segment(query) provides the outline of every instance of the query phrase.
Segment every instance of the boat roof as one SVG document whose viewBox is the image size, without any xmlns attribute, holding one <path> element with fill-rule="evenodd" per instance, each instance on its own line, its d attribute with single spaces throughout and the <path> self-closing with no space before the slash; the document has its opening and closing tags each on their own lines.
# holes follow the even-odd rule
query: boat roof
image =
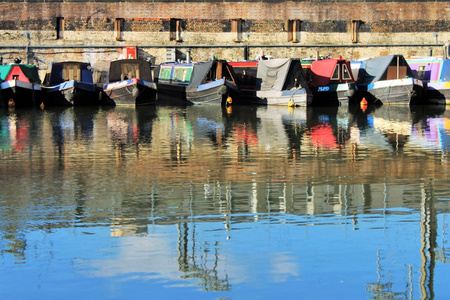
<svg viewBox="0 0 450 300">
<path fill-rule="evenodd" d="M 270 90 L 280 91 L 283 90 L 291 65 L 294 60 L 290 58 L 277 58 L 279 59 L 263 60 L 259 61 L 258 65 L 257 74 L 257 79 L 257 84 L 256 89 L 261 91 Z M 301 61 L 297 60 L 300 67 L 301 68 L 300 62 Z"/>
<path fill-rule="evenodd" d="M 312 62 L 311 67 L 311 86 L 323 86 L 327 85 L 330 81 L 332 77 L 336 67 L 336 65 L 341 63 L 346 65 L 348 69 L 349 73 L 352 78 L 352 80 L 341 80 L 344 81 L 352 81 L 353 79 L 353 75 L 351 71 L 350 61 L 342 59 L 331 58 L 329 59 L 317 60 Z"/>
<path fill-rule="evenodd" d="M 357 84 L 362 85 L 368 85 L 372 83 L 380 80 L 384 77 L 387 72 L 388 67 L 392 65 L 397 65 L 397 58 L 399 66 L 407 66 L 407 76 L 413 77 L 413 74 L 410 68 L 403 55 L 387 55 L 385 56 L 381 56 L 361 61 L 361 65 L 358 73 L 358 77 Z"/>
<path fill-rule="evenodd" d="M 229 75 L 235 79 L 235 75 L 233 70 L 231 67 L 226 70 L 225 65 L 229 65 L 227 61 L 218 59 L 214 59 L 214 60 L 203 62 L 197 62 L 193 64 L 193 70 L 188 88 L 192 89 L 202 84 L 205 80 L 213 67 L 214 69 L 219 62 L 223 64 L 224 65 L 223 70 L 224 74 L 226 73 L 230 73 Z"/>
<path fill-rule="evenodd" d="M 191 76 L 191 80 L 188 86 L 191 87 L 196 87 L 202 84 L 203 81 L 206 77 L 212 67 L 214 63 L 214 60 L 210 60 L 212 61 L 202 62 L 196 63 L 194 66 L 192 75 Z"/>
<path fill-rule="evenodd" d="M 14 68 L 15 67 L 19 67 L 23 74 L 28 78 L 31 83 L 35 83 L 40 84 L 41 82 L 37 69 L 38 68 L 34 65 L 20 64 L 10 64 L 6 65 L 0 65 L 0 81 L 5 81 L 9 74 Z"/>
<path fill-rule="evenodd" d="M 138 59 L 123 59 L 119 60 L 115 60 L 110 62 L 109 71 L 109 82 L 121 81 L 122 69 L 122 65 L 129 64 L 134 64 L 138 66 L 139 70 L 139 79 L 147 81 L 152 81 L 151 68 L 151 64 L 149 61 Z"/>
<path fill-rule="evenodd" d="M 93 78 L 92 71 L 90 67 L 92 65 L 88 62 L 72 61 L 66 61 L 62 62 L 53 62 L 48 66 L 43 85 L 54 85 L 62 83 L 68 81 L 75 79 L 73 78 L 63 78 L 63 70 L 65 66 L 75 65 L 79 66 L 79 79 L 77 75 L 76 80 L 80 82 L 93 83 Z"/>
</svg>

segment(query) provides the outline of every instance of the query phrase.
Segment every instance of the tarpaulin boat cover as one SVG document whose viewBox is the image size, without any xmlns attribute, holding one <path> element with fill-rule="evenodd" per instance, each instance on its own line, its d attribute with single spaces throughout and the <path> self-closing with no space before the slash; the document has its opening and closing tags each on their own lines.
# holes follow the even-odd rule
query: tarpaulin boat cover
<svg viewBox="0 0 450 300">
<path fill-rule="evenodd" d="M 313 61 L 311 65 L 311 77 L 312 81 L 309 86 L 319 87 L 328 85 L 333 74 L 337 63 L 339 59 L 325 59 L 323 60 Z"/>
<path fill-rule="evenodd" d="M 13 68 L 14 67 L 19 67 L 24 75 L 29 79 L 30 83 L 40 84 L 41 82 L 37 69 L 38 68 L 34 65 L 18 64 L 11 64 L 7 65 L 0 65 L 0 79 L 2 82 L 6 79 Z"/>
<path fill-rule="evenodd" d="M 414 76 L 410 68 L 405 59 L 402 55 L 386 55 L 362 61 L 358 74 L 357 85 L 368 85 L 372 83 L 383 79 L 386 75 L 388 67 L 397 65 L 397 57 L 399 66 L 407 67 L 407 76 L 412 77 Z"/>
<path fill-rule="evenodd" d="M 289 72 L 292 59 L 288 58 L 284 59 L 280 59 L 262 60 L 258 63 L 257 75 L 256 90 L 265 91 L 272 90 L 279 91 L 283 90 L 287 76 L 288 72 Z"/>
<path fill-rule="evenodd" d="M 190 89 L 195 89 L 200 85 L 202 84 L 212 67 L 214 63 L 213 59 L 212 61 L 196 63 L 193 66 L 193 71 L 191 76 L 191 80 L 188 86 L 187 87 L 188 91 Z"/>
</svg>

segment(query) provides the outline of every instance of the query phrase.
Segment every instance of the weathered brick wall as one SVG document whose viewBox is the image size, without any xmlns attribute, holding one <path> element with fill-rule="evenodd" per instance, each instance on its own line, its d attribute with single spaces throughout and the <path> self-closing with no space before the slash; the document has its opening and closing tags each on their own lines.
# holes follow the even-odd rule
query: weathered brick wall
<svg viewBox="0 0 450 300">
<path fill-rule="evenodd" d="M 446 23 L 450 14 L 450 1 L 436 2 L 352 2 L 348 3 L 298 2 L 285 2 L 277 3 L 253 2 L 249 3 L 243 2 L 236 3 L 218 2 L 181 3 L 173 2 L 120 2 L 108 3 L 87 1 L 79 2 L 52 3 L 48 0 L 44 3 L 21 2 L 15 1 L 11 3 L 0 2 L 0 18 L 2 28 L 9 20 L 9 24 L 19 22 L 24 25 L 31 26 L 49 26 L 48 22 L 58 16 L 67 18 L 90 19 L 118 18 L 133 19 L 168 19 L 173 18 L 211 20 L 226 20 L 240 18 L 247 20 L 275 20 L 298 19 L 308 22 L 317 23 L 329 21 L 338 21 L 361 20 L 368 24 L 387 21 L 429 21 L 441 23 L 440 26 Z"/>
<path fill-rule="evenodd" d="M 249 59 L 253 57 L 267 45 L 266 51 L 278 57 L 287 56 L 310 56 L 319 52 L 323 54 L 344 55 L 350 59 L 392 53 L 408 55 L 427 55 L 431 49 L 435 53 L 440 51 L 439 47 L 428 46 L 411 48 L 405 47 L 386 47 L 385 44 L 434 44 L 450 41 L 450 1 L 391 1 L 377 2 L 352 0 L 348 1 L 279 1 L 275 0 L 259 1 L 192 1 L 188 0 L 148 1 L 116 1 L 98 0 L 94 1 L 72 0 L 25 0 L 24 2 L 6 1 L 0 2 L 0 55 L 9 56 L 25 51 L 19 47 L 29 44 L 44 61 L 69 57 L 95 60 L 116 58 L 122 46 L 141 46 L 140 55 L 159 63 L 164 57 L 164 47 L 192 47 L 191 54 L 194 59 L 200 60 L 209 59 L 212 53 L 226 59 L 243 59 L 243 45 L 249 45 Z M 287 22 L 290 18 L 301 20 L 298 44 L 288 42 Z M 352 44 L 352 20 L 360 20 L 358 44 L 381 44 L 380 47 L 338 47 Z M 182 20 L 181 42 L 170 40 L 170 18 L 178 18 Z M 231 32 L 231 19 L 242 19 L 241 41 L 236 43 L 236 34 Z M 117 41 L 114 29 L 115 18 L 124 18 L 124 26 L 121 41 Z M 56 39 L 56 17 L 64 17 L 64 39 Z M 74 49 L 64 47 L 85 45 L 86 49 Z M 30 40 L 24 35 L 26 31 L 30 33 Z M 187 49 L 179 48 L 180 52 L 186 53 Z M 214 45 L 228 46 L 215 49 Z M 202 48 L 198 45 L 211 46 Z"/>
</svg>

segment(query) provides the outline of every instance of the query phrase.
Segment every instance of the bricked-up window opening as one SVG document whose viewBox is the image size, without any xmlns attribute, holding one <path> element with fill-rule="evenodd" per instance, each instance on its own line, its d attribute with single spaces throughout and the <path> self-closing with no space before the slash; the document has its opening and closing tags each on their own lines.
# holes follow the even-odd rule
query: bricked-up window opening
<svg viewBox="0 0 450 300">
<path fill-rule="evenodd" d="M 288 20 L 288 27 L 287 25 L 288 33 L 288 41 L 291 42 L 295 43 L 299 41 L 299 37 L 300 25 L 300 20 Z"/>
<path fill-rule="evenodd" d="M 352 20 L 352 42 L 354 43 L 358 43 L 359 41 L 358 37 L 359 29 L 359 28 L 362 23 L 362 21 L 358 20 Z"/>
<path fill-rule="evenodd" d="M 181 41 L 181 19 L 170 19 L 170 40 L 173 41 L 177 41 L 177 42 Z"/>
<path fill-rule="evenodd" d="M 56 20 L 56 39 L 63 39 L 64 35 L 64 18 L 62 17 L 57 17 Z"/>
<path fill-rule="evenodd" d="M 242 19 L 233 19 L 235 20 L 231 20 L 231 32 L 234 33 L 234 41 L 237 42 L 241 42 L 242 40 Z"/>
<path fill-rule="evenodd" d="M 116 40 L 121 41 L 123 40 L 122 36 L 124 27 L 124 19 L 122 18 L 116 18 L 115 21 L 115 28 L 114 28 L 116 35 Z"/>
</svg>

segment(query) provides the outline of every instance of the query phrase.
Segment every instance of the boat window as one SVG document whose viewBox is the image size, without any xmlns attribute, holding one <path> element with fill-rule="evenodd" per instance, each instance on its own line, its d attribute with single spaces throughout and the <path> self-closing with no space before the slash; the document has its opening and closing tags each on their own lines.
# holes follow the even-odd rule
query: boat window
<svg viewBox="0 0 450 300">
<path fill-rule="evenodd" d="M 338 80 L 340 79 L 339 74 L 339 66 L 338 63 L 335 67 L 335 69 L 331 78 L 333 80 Z"/>
<path fill-rule="evenodd" d="M 121 66 L 121 80 L 125 80 L 135 78 L 139 78 L 139 68 L 138 64 L 132 63 L 123 63 Z"/>
<path fill-rule="evenodd" d="M 418 65 L 418 69 L 417 76 L 415 76 L 419 79 L 423 79 L 426 71 L 426 66 L 424 65 L 420 65 L 419 67 Z"/>
<path fill-rule="evenodd" d="M 346 65 L 342 65 L 343 80 L 351 80 L 352 78 Z"/>
<path fill-rule="evenodd" d="M 159 74 L 159 79 L 168 80 L 170 80 L 171 79 L 172 67 L 168 66 L 161 66 Z"/>
<path fill-rule="evenodd" d="M 190 67 L 184 67 L 180 68 L 175 68 L 173 76 L 173 81 L 184 83 L 189 83 L 191 79 L 192 72 L 192 68 Z"/>
</svg>

